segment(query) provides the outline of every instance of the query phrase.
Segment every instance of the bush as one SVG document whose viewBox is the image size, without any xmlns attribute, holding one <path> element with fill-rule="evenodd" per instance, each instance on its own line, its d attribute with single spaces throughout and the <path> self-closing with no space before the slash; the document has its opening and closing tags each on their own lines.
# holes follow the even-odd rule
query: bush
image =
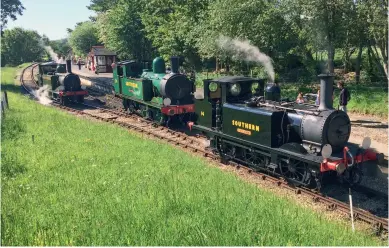
<svg viewBox="0 0 389 248">
<path fill-rule="evenodd" d="M 360 82 L 363 83 L 367 83 L 365 84 L 371 83 L 371 77 L 367 71 L 363 70 L 361 71 L 360 72 Z"/>
</svg>

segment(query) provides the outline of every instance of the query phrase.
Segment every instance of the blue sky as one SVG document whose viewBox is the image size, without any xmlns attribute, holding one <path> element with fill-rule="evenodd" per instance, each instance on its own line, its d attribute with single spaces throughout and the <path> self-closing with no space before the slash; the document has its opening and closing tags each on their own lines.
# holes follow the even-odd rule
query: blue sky
<svg viewBox="0 0 389 248">
<path fill-rule="evenodd" d="M 44 34 L 48 36 L 50 40 L 54 40 L 67 37 L 67 28 L 74 28 L 76 23 L 79 22 L 89 20 L 89 16 L 94 15 L 94 12 L 87 9 L 86 6 L 90 5 L 90 0 L 21 0 L 22 3 L 25 8 L 22 16 L 18 16 L 16 21 L 9 20 L 7 27 L 9 29 L 15 27 L 22 27 L 26 29 L 35 30 L 40 34 Z"/>
</svg>

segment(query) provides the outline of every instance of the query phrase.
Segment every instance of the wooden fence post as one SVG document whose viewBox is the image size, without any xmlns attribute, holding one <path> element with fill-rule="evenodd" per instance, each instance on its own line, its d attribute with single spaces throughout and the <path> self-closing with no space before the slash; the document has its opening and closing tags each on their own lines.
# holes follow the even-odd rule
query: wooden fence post
<svg viewBox="0 0 389 248">
<path fill-rule="evenodd" d="M 1 100 L 1 108 L 2 116 L 5 117 L 5 113 L 4 104 L 3 100 Z"/>
<path fill-rule="evenodd" d="M 4 97 L 6 104 L 7 109 L 9 109 L 8 99 L 7 95 L 7 91 L 4 91 Z"/>
</svg>

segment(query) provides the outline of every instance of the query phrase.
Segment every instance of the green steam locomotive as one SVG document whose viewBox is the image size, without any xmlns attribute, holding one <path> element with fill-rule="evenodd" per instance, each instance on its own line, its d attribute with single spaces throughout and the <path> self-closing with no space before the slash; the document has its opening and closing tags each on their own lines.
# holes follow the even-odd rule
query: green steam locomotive
<svg viewBox="0 0 389 248">
<path fill-rule="evenodd" d="M 117 63 L 114 67 L 113 71 L 114 87 L 115 95 L 122 98 L 124 109 L 130 113 L 136 113 L 144 117 L 152 120 L 163 125 L 168 125 L 174 119 L 178 119 L 182 124 L 190 119 L 194 113 L 194 109 L 193 94 L 195 90 L 194 82 L 190 80 L 184 75 L 179 72 L 179 57 L 173 56 L 171 59 L 171 72 L 167 74 L 166 70 L 165 61 L 160 57 L 155 58 L 152 63 L 152 69 L 148 68 L 148 62 L 142 63 L 135 61 L 125 61 Z"/>
</svg>

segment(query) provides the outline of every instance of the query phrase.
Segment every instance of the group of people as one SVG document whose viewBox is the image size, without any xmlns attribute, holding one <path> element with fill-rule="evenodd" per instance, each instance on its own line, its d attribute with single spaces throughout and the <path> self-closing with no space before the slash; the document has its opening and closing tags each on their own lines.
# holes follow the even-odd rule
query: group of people
<svg viewBox="0 0 389 248">
<path fill-rule="evenodd" d="M 347 113 L 347 105 L 351 98 L 350 94 L 347 88 L 344 87 L 344 83 L 343 81 L 339 81 L 337 84 L 337 86 L 340 90 L 339 103 L 339 109 Z M 297 95 L 296 103 L 301 104 L 305 102 L 305 100 L 302 92 L 299 92 L 298 97 Z M 318 90 L 316 99 L 315 104 L 318 105 L 320 104 L 320 90 Z M 334 101 L 334 93 L 332 96 L 332 97 Z"/>
</svg>

